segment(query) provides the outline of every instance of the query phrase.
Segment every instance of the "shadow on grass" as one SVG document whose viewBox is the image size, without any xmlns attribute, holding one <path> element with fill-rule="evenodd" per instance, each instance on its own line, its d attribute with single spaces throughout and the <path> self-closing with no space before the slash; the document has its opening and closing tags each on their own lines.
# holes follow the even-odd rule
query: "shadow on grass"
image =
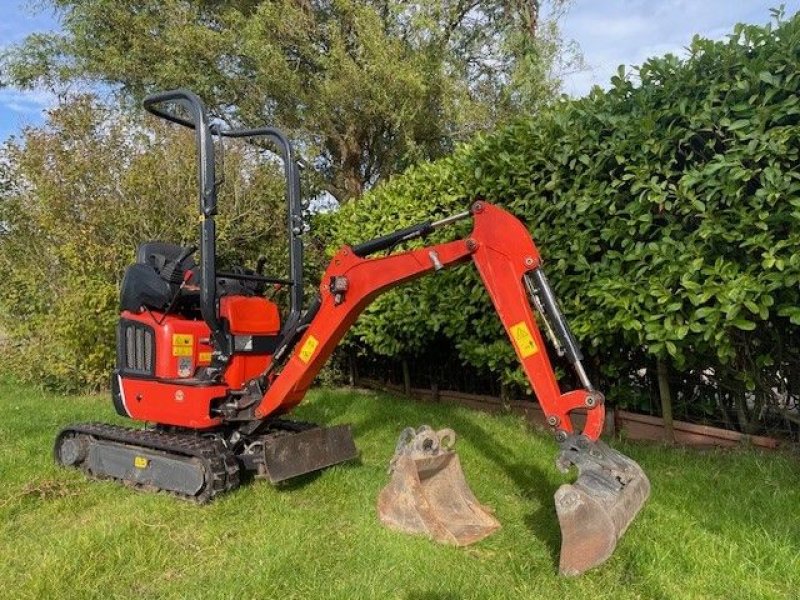
<svg viewBox="0 0 800 600">
<path fill-rule="evenodd" d="M 310 484 L 320 477 L 324 469 L 291 478 L 273 485 L 280 491 L 291 491 L 301 489 Z M 359 456 L 355 458 L 336 465 L 340 468 L 358 468 L 363 464 Z"/>
<path fill-rule="evenodd" d="M 297 476 L 290 479 L 278 482 L 274 484 L 265 479 L 256 477 L 254 471 L 240 470 L 240 487 L 245 487 L 260 483 L 266 483 L 273 486 L 279 491 L 293 491 L 302 489 L 316 481 L 323 474 L 323 469 Z M 340 468 L 358 468 L 363 464 L 359 456 L 356 458 L 337 464 Z"/>
<path fill-rule="evenodd" d="M 525 525 L 531 532 L 549 551 L 555 569 L 558 565 L 561 537 L 556 515 L 553 496 L 557 488 L 550 480 L 544 471 L 532 463 L 520 464 L 513 461 L 513 453 L 498 439 L 473 422 L 452 411 L 448 412 L 448 405 L 427 403 L 384 397 L 391 405 L 393 417 L 405 421 L 408 425 L 419 423 L 424 413 L 440 413 L 450 427 L 461 437 L 469 440 L 472 446 L 512 480 L 523 496 L 538 501 L 539 508 L 524 518 Z M 400 433 L 393 419 L 387 418 L 386 410 L 372 400 L 359 408 L 366 415 L 352 425 L 356 431 L 381 431 L 392 439 Z M 337 418 L 347 411 L 349 402 L 332 401 L 326 408 L 326 419 Z M 442 596 L 415 596 L 421 598 L 438 598 Z"/>
</svg>

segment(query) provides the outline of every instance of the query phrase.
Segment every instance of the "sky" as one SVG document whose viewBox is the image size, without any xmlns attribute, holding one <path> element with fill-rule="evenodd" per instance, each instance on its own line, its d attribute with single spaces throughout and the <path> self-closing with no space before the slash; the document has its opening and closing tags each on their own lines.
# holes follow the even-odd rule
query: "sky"
<svg viewBox="0 0 800 600">
<path fill-rule="evenodd" d="M 596 84 L 606 88 L 611 77 L 615 74 L 619 65 L 639 65 L 648 57 L 672 53 L 685 56 L 685 49 L 695 34 L 712 39 L 724 39 L 732 30 L 736 23 L 764 24 L 770 21 L 770 9 L 784 4 L 787 17 L 800 10 L 800 0 L 574 0 L 561 22 L 563 38 L 575 40 L 580 46 L 589 69 L 564 77 L 564 91 L 571 95 L 582 96 Z"/>
<path fill-rule="evenodd" d="M 723 39 L 737 22 L 766 23 L 770 20 L 769 9 L 781 4 L 781 0 L 573 0 L 561 23 L 564 39 L 577 41 L 582 51 L 588 69 L 564 75 L 564 92 L 578 97 L 588 92 L 594 84 L 605 88 L 619 65 L 639 65 L 648 57 L 672 52 L 681 55 L 695 34 L 714 39 Z M 23 91 L 5 88 L 0 90 L 0 141 L 20 132 L 25 125 L 41 125 L 44 120 L 44 111 L 55 103 L 55 97 L 44 91 Z M 51 10 L 32 10 L 32 6 L 44 4 L 33 0 L 0 0 L 0 50 L 19 42 L 30 33 L 57 30 L 60 24 Z M 800 0 L 782 0 L 788 16 L 800 10 Z"/>
</svg>

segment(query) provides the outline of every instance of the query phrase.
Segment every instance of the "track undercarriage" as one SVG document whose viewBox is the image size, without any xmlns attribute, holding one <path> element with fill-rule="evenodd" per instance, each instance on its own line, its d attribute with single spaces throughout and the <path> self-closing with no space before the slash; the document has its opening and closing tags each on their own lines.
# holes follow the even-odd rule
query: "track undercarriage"
<svg viewBox="0 0 800 600">
<path fill-rule="evenodd" d="M 100 479 L 113 479 L 134 487 L 150 491 L 165 491 L 179 497 L 201 503 L 209 502 L 222 493 L 236 489 L 246 471 L 275 483 L 356 458 L 357 454 L 349 426 L 319 427 L 310 423 L 276 419 L 264 424 L 261 432 L 243 437 L 236 429 L 201 432 L 177 427 L 131 428 L 101 423 L 86 423 L 67 426 L 58 434 L 54 448 L 55 459 L 61 465 L 82 469 L 87 475 Z"/>
</svg>

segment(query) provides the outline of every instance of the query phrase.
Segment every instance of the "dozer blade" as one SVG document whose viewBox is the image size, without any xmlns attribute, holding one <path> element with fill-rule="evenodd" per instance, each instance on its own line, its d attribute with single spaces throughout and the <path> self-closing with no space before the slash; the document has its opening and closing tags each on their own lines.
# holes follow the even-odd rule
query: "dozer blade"
<svg viewBox="0 0 800 600">
<path fill-rule="evenodd" d="M 315 427 L 293 433 L 282 432 L 278 435 L 266 436 L 263 442 L 263 462 L 259 467 L 260 473 L 272 483 L 277 483 L 357 458 L 358 454 L 349 424 L 330 427 Z"/>
<path fill-rule="evenodd" d="M 390 483 L 379 493 L 378 510 L 380 521 L 388 527 L 406 533 L 426 535 L 438 542 L 462 546 L 471 544 L 485 538 L 500 527 L 490 508 L 479 503 L 466 482 L 458 457 L 452 449 L 456 435 L 449 429 L 436 432 L 424 425 L 415 432 L 412 428 L 406 429 L 401 436 L 390 469 L 392 476 Z"/>
<path fill-rule="evenodd" d="M 592 442 L 584 436 L 573 435 L 561 444 L 561 452 L 556 464 L 564 472 L 573 464 L 578 468 L 578 477 L 574 484 L 564 484 L 555 492 L 555 502 L 562 535 L 562 541 L 559 570 L 562 575 L 574 576 L 602 563 L 612 555 L 617 543 L 648 498 L 650 491 L 649 480 L 636 462 L 601 442 Z"/>
</svg>

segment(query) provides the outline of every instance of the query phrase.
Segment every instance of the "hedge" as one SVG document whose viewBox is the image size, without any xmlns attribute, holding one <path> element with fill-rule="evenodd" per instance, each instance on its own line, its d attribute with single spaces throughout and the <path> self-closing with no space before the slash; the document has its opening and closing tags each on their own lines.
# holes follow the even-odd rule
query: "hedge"
<svg viewBox="0 0 800 600">
<path fill-rule="evenodd" d="M 630 392 L 659 359 L 670 362 L 696 386 L 710 384 L 711 392 L 699 399 L 734 411 L 745 429 L 766 405 L 778 406 L 774 399 L 800 396 L 800 292 L 800 171 L 797 164 L 800 145 L 800 15 L 768 26 L 738 25 L 725 42 L 694 38 L 685 60 L 671 55 L 651 59 L 629 74 L 621 68 L 606 92 L 596 88 L 582 100 L 563 100 L 542 113 L 461 147 L 448 158 L 417 166 L 318 222 L 323 231 L 331 235 L 330 250 L 427 219 L 463 210 L 476 196 L 503 205 L 526 221 L 545 258 L 546 269 L 575 331 L 613 401 L 632 403 Z M 522 382 L 513 353 L 473 269 L 459 268 L 381 297 L 357 323 L 352 340 L 366 352 L 389 357 L 418 356 L 444 336 L 468 367 L 499 372 L 505 382 Z"/>
</svg>

